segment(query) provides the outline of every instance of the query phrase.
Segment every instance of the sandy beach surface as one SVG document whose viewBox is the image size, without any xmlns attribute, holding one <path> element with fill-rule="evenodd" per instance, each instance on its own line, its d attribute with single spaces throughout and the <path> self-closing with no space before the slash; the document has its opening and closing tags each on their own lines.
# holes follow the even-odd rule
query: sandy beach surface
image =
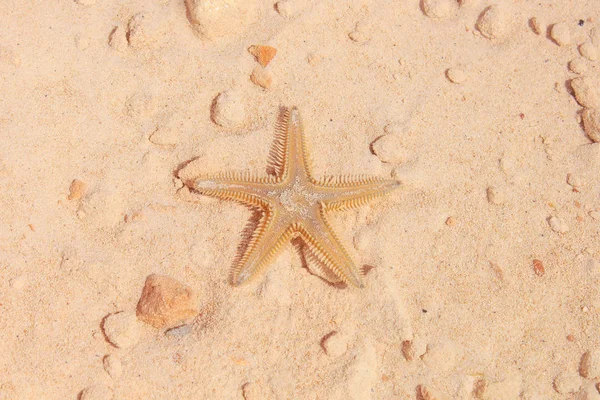
<svg viewBox="0 0 600 400">
<path fill-rule="evenodd" d="M 0 17 L 0 399 L 357 399 L 528 399 L 600 399 L 600 43 L 600 5 L 597 0 L 400 0 L 396 1 L 234 0 L 1 0 Z M 301 243 L 288 244 L 267 269 L 245 286 L 232 286 L 227 277 L 252 211 L 242 205 L 197 195 L 184 183 L 200 174 L 239 171 L 265 175 L 279 109 L 296 105 L 302 117 L 314 175 L 363 174 L 401 180 L 401 188 L 366 206 L 333 214 L 330 221 L 353 259 L 367 271 L 362 289 L 331 284 L 317 275 Z"/>
</svg>

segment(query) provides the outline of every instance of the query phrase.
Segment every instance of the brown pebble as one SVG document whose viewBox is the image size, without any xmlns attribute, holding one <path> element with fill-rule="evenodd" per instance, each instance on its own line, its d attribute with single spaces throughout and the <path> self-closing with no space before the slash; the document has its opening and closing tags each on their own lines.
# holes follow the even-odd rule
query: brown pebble
<svg viewBox="0 0 600 400">
<path fill-rule="evenodd" d="M 415 352 L 413 346 L 412 341 L 408 340 L 402 342 L 402 352 L 404 356 L 407 361 L 411 361 L 413 360 L 415 356 Z"/>
<path fill-rule="evenodd" d="M 70 192 L 68 198 L 70 200 L 75 200 L 79 199 L 84 195 L 87 188 L 87 186 L 84 182 L 77 179 L 74 179 L 71 184 L 69 190 Z"/>
<path fill-rule="evenodd" d="M 545 274 L 545 269 L 543 264 L 542 261 L 538 260 L 539 259 L 534 259 L 533 262 L 533 267 L 534 271 L 537 276 L 544 276 Z"/>
<path fill-rule="evenodd" d="M 445 224 L 448 226 L 452 226 L 456 225 L 456 221 L 457 222 L 455 218 L 451 216 L 446 219 Z"/>
<path fill-rule="evenodd" d="M 269 70 L 259 66 L 257 66 L 253 71 L 250 78 L 253 83 L 265 89 L 269 89 L 273 82 L 273 76 Z"/>
<path fill-rule="evenodd" d="M 568 334 L 570 335 L 566 335 L 568 336 L 566 337 L 569 342 L 574 342 L 575 340 L 575 338 L 573 334 Z"/>
<path fill-rule="evenodd" d="M 278 50 L 273 47 L 262 45 L 253 45 L 248 48 L 249 53 L 255 57 L 257 61 L 262 67 L 266 67 L 275 56 Z"/>
<path fill-rule="evenodd" d="M 136 315 L 140 320 L 157 328 L 173 327 L 186 322 L 195 317 L 199 312 L 196 297 L 191 288 L 170 277 L 154 274 L 147 277 L 142 293 L 141 297 L 137 305 L 137 310 Z"/>
</svg>

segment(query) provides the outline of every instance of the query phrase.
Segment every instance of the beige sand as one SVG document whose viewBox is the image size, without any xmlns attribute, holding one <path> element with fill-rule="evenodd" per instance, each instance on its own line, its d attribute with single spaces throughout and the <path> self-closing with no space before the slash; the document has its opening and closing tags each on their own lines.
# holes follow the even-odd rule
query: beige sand
<svg viewBox="0 0 600 400">
<path fill-rule="evenodd" d="M 27 1 L 2 0 L 0 10 L 0 399 L 357 399 L 543 399 L 600 398 L 594 386 L 600 373 L 600 292 L 600 144 L 593 144 L 580 125 L 582 106 L 574 99 L 569 81 L 579 75 L 599 81 L 600 7 L 596 1 L 498 1 L 498 8 L 483 0 L 373 1 L 283 0 L 279 3 L 226 0 L 185 3 L 181 0 L 144 1 L 72 0 Z M 240 235 L 251 213 L 242 206 L 189 195 L 174 174 L 184 163 L 198 157 L 192 168 L 206 172 L 238 170 L 263 173 L 280 105 L 296 105 L 302 113 L 316 173 L 397 176 L 405 186 L 380 202 L 337 216 L 333 223 L 359 265 L 371 265 L 365 290 L 334 288 L 308 272 L 297 248 L 289 246 L 266 273 L 247 286 L 234 288 L 226 281 Z M 189 326 L 166 332 L 129 318 L 122 349 L 110 344 L 102 320 L 118 311 L 133 315 L 147 276 L 154 273 L 170 276 L 195 290 L 202 314 Z M 267 68 L 268 90 L 249 80 L 258 63 L 246 49 L 258 43 L 273 46 L 278 52 Z M 210 117 L 214 98 L 224 90 L 234 94 L 219 115 Z M 592 111 L 597 84 L 583 95 Z M 78 193 L 69 189 L 74 178 L 84 183 Z"/>
</svg>

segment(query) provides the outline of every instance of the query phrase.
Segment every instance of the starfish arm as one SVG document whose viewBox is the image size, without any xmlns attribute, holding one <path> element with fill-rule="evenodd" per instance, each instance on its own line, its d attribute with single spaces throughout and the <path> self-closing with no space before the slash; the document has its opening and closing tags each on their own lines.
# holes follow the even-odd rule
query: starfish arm
<svg viewBox="0 0 600 400">
<path fill-rule="evenodd" d="M 323 202 L 325 211 L 341 211 L 355 208 L 364 205 L 377 198 L 383 196 L 400 187 L 401 182 L 393 179 L 387 179 L 375 177 L 350 177 L 340 176 L 338 177 L 325 177 L 319 180 L 317 184 L 319 191 L 323 196 Z"/>
<path fill-rule="evenodd" d="M 359 288 L 364 287 L 362 280 L 362 274 L 354 263 L 338 237 L 325 217 L 325 210 L 323 204 L 320 211 L 319 218 L 306 221 L 299 227 L 298 232 L 310 251 L 319 262 L 334 274 L 342 281 L 348 285 L 352 285 Z"/>
<path fill-rule="evenodd" d="M 311 166 L 306 147 L 303 124 L 298 109 L 295 107 L 283 110 L 277 129 L 277 132 L 281 145 L 279 152 L 277 153 L 278 157 L 277 161 L 281 164 L 281 180 L 292 180 L 299 176 L 302 180 L 313 182 L 310 170 Z"/>
<path fill-rule="evenodd" d="M 247 245 L 232 268 L 231 277 L 231 283 L 236 286 L 245 283 L 262 272 L 267 265 L 277 256 L 284 246 L 292 237 L 294 233 L 294 226 L 284 221 L 279 217 L 279 213 L 276 208 L 266 208 L 255 230 L 252 234 Z"/>
<path fill-rule="evenodd" d="M 200 177 L 187 185 L 196 193 L 224 200 L 232 200 L 253 207 L 263 207 L 268 201 L 267 193 L 273 188 L 273 183 L 276 178 L 272 176 L 262 177 L 256 177 L 247 173 L 224 173 L 220 174 L 210 175 Z"/>
</svg>

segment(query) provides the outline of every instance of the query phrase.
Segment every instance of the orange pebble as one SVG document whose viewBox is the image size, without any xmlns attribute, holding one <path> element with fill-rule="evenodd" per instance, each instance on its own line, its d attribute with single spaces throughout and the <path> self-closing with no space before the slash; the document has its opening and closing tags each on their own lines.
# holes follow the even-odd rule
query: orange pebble
<svg viewBox="0 0 600 400">
<path fill-rule="evenodd" d="M 248 50 L 256 59 L 261 66 L 266 67 L 275 56 L 277 52 L 276 49 L 270 46 L 258 45 L 252 45 Z"/>
<path fill-rule="evenodd" d="M 534 259 L 533 262 L 533 266 L 535 274 L 539 276 L 544 276 L 545 274 L 545 269 L 543 265 L 542 261 L 538 260 L 539 259 Z"/>
</svg>

